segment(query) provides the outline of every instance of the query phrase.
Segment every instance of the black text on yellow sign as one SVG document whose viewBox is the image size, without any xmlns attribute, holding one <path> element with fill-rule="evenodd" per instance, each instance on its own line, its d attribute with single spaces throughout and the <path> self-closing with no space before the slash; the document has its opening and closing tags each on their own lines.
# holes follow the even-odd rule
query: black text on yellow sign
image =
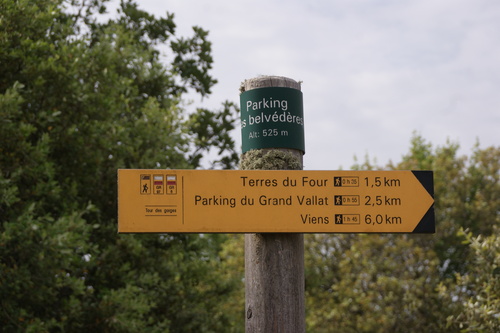
<svg viewBox="0 0 500 333">
<path fill-rule="evenodd" d="M 208 170 L 126 170 L 118 170 L 118 230 L 122 233 L 413 233 L 433 233 L 435 229 L 433 205 L 433 175 L 431 171 L 248 171 Z"/>
</svg>

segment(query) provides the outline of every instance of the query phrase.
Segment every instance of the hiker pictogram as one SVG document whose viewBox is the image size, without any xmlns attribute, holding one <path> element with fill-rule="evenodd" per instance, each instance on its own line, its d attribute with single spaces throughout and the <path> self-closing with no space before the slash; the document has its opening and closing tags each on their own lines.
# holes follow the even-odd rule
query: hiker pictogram
<svg viewBox="0 0 500 333">
<path fill-rule="evenodd" d="M 149 175 L 141 175 L 140 178 L 140 193 L 143 194 L 151 194 L 151 176 Z"/>
</svg>

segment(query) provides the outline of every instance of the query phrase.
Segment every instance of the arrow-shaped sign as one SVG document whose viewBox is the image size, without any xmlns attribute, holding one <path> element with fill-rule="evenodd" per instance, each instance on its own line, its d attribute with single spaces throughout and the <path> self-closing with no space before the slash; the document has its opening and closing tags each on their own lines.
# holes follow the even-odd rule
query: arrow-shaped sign
<svg viewBox="0 0 500 333">
<path fill-rule="evenodd" d="M 433 205 L 433 171 L 264 171 L 190 170 L 122 170 L 118 171 L 118 227 L 120 233 L 412 233 L 433 233 L 435 229 Z"/>
</svg>

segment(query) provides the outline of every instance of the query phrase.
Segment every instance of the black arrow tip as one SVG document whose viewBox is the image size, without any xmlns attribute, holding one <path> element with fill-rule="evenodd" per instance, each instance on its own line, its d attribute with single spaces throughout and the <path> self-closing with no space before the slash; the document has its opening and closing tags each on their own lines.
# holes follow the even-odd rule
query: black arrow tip
<svg viewBox="0 0 500 333">
<path fill-rule="evenodd" d="M 413 233 L 435 233 L 435 219 L 434 208 L 434 204 L 433 204 L 426 213 L 418 224 L 413 231 Z"/>
<path fill-rule="evenodd" d="M 435 233 L 435 226 L 434 203 L 426 213 L 421 220 L 412 233 Z M 417 179 L 422 185 L 433 199 L 434 199 L 433 173 L 434 171 L 411 171 Z"/>
<path fill-rule="evenodd" d="M 433 174 L 433 171 L 412 171 L 412 172 L 417 179 L 427 191 L 431 196 L 433 199 L 434 197 Z"/>
</svg>

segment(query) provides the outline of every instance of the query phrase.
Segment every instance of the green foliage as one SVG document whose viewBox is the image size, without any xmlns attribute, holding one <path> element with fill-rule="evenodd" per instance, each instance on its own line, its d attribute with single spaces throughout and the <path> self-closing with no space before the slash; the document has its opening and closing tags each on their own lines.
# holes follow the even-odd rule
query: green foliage
<svg viewBox="0 0 500 333">
<path fill-rule="evenodd" d="M 245 274 L 244 245 L 244 235 L 240 234 L 234 234 L 229 236 L 228 240 L 224 244 L 220 253 L 223 277 L 224 279 L 232 282 L 235 288 L 233 288 L 227 302 L 222 303 L 222 310 L 231 320 L 223 331 L 232 332 L 245 332 L 245 289 L 244 278 Z"/>
<path fill-rule="evenodd" d="M 447 318 L 447 326 L 461 332 L 500 332 L 500 239 L 498 226 L 494 226 L 492 235 L 484 237 L 480 235 L 475 238 L 471 232 L 460 231 L 459 235 L 465 238 L 464 242 L 470 247 L 471 251 L 468 262 L 468 269 L 464 274 L 456 273 L 456 283 L 442 283 L 439 287 L 440 296 L 452 303 L 457 303 L 458 310 Z"/>
<path fill-rule="evenodd" d="M 426 250 L 420 247 L 409 237 L 398 235 L 392 236 L 362 235 L 358 237 L 339 237 L 347 239 L 336 240 L 328 239 L 333 237 L 324 235 L 315 235 L 314 240 L 323 243 L 323 248 L 333 252 L 329 255 L 323 255 L 318 258 L 314 248 L 307 251 L 308 256 L 314 263 L 308 261 L 307 293 L 308 297 L 308 322 L 311 330 L 317 332 L 330 332 L 335 327 L 340 332 L 407 332 L 410 326 L 415 332 L 428 330 L 437 332 L 436 321 L 435 307 L 429 307 L 429 303 L 433 297 L 433 286 L 437 277 L 431 276 L 437 265 L 437 259 L 429 256 Z M 328 278 L 330 282 L 317 285 L 313 282 L 322 276 Z M 332 248 L 324 246 L 333 241 L 339 241 Z M 315 295 L 321 295 L 321 301 L 316 305 Z"/>
<path fill-rule="evenodd" d="M 238 108 L 234 103 L 226 102 L 220 112 L 215 112 L 204 109 L 198 109 L 196 113 L 190 114 L 188 123 L 189 132 L 194 138 L 194 144 L 196 148 L 191 154 L 189 159 L 191 164 L 198 165 L 204 153 L 208 152 L 212 149 L 216 149 L 218 155 L 223 157 L 221 159 L 213 162 L 212 165 L 224 169 L 235 169 L 235 163 L 238 159 L 238 153 L 234 150 L 235 143 L 231 136 L 231 131 L 235 129 L 235 123 L 237 122 Z M 224 152 L 228 152 L 228 155 L 222 156 Z"/>
<path fill-rule="evenodd" d="M 497 211 L 500 204 L 500 147 L 489 147 L 482 150 L 477 145 L 473 150 L 471 156 L 458 156 L 459 144 L 449 142 L 443 147 L 438 147 L 433 151 L 431 143 L 425 143 L 421 137 L 415 136 L 412 141 L 411 153 L 403 158 L 403 162 L 396 166 L 390 165 L 391 168 L 406 169 L 426 169 L 434 171 L 435 202 L 435 209 L 437 225 L 437 237 L 431 245 L 436 247 L 436 251 L 443 265 L 443 274 L 451 277 L 456 272 L 463 272 L 466 264 L 463 259 L 468 255 L 469 247 L 463 244 L 459 231 L 463 228 L 468 229 L 475 235 L 481 234 L 486 236 L 491 234 L 494 226 L 500 224 L 500 216 Z"/>
<path fill-rule="evenodd" d="M 192 37 L 176 37 L 172 13 L 161 19 L 143 11 L 132 1 L 123 1 L 117 16 L 106 21 L 101 16 L 106 10 L 106 1 L 0 0 L 0 326 L 4 332 L 92 331 L 123 332 L 151 331 L 218 332 L 225 329 L 230 319 L 221 308 L 225 300 L 233 291 L 237 282 L 221 272 L 222 262 L 218 257 L 227 236 L 177 235 L 116 235 L 116 169 L 121 168 L 197 168 L 206 153 L 215 147 L 217 158 L 211 163 L 215 167 L 232 168 L 237 162 L 234 144 L 229 135 L 235 124 L 237 108 L 226 101 L 219 110 L 211 111 L 200 108 L 188 116 L 182 106 L 183 94 L 192 90 L 205 97 L 216 82 L 209 73 L 213 61 L 207 32 L 196 26 Z M 160 59 L 160 47 L 163 43 L 170 47 L 171 55 Z"/>
<path fill-rule="evenodd" d="M 436 235 L 306 235 L 306 292 L 308 329 L 315 332 L 492 332 L 499 330 L 499 270 L 498 265 L 500 253 L 498 235 L 500 196 L 500 147 L 474 148 L 471 156 L 458 156 L 459 145 L 448 142 L 445 146 L 434 148 L 421 137 L 414 135 L 409 152 L 398 165 L 388 164 L 387 169 L 420 170 L 434 170 Z M 355 165 L 356 169 L 374 170 L 381 168 L 373 165 L 366 159 L 365 163 Z"/>
</svg>

